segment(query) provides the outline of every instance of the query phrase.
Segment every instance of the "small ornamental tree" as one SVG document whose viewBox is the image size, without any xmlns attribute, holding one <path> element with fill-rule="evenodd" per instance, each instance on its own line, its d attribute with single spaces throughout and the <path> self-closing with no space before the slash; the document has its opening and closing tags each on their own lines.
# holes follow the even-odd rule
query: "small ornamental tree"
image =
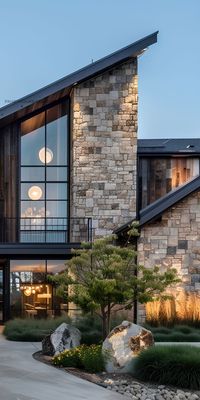
<svg viewBox="0 0 200 400">
<path fill-rule="evenodd" d="M 110 330 L 110 324 L 111 314 L 116 305 L 118 311 L 132 307 L 134 301 L 138 301 L 141 303 L 146 303 L 156 299 L 167 298 L 164 294 L 166 288 L 171 285 L 179 281 L 177 278 L 176 270 L 172 269 L 160 274 L 158 266 L 148 270 L 141 266 L 136 266 L 136 251 L 131 247 L 119 247 L 114 244 L 115 236 L 105 238 L 96 240 L 93 244 L 83 243 L 81 249 L 74 251 L 74 255 L 71 260 L 67 263 L 69 274 L 60 275 L 56 283 L 62 285 L 70 284 L 70 295 L 68 300 L 75 303 L 85 312 L 92 312 L 97 314 L 101 317 L 103 338 L 105 338 Z"/>
</svg>

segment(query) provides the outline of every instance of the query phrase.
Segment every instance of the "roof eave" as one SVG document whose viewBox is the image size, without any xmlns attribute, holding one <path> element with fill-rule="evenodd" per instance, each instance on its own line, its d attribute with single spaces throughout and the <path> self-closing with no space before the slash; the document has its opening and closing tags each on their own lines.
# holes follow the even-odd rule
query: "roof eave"
<svg viewBox="0 0 200 400">
<path fill-rule="evenodd" d="M 93 63 L 92 63 L 81 69 L 65 77 L 30 94 L 24 97 L 1 108 L 0 109 L 0 121 L 1 121 L 10 115 L 18 112 L 26 108 L 31 106 L 35 103 L 40 101 L 64 89 L 69 88 L 69 89 L 75 85 L 89 79 L 98 74 L 104 72 L 104 71 L 124 62 L 131 58 L 135 58 L 149 46 L 157 42 L 158 30 L 152 34 L 145 37 L 137 41 L 132 44 L 121 49 Z"/>
</svg>

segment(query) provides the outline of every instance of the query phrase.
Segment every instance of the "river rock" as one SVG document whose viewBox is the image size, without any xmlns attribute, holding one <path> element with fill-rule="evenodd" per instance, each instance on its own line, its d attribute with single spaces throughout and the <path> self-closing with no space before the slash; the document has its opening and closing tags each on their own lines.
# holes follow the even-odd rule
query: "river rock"
<svg viewBox="0 0 200 400">
<path fill-rule="evenodd" d="M 70 348 L 76 347 L 80 345 L 81 335 L 80 331 L 76 328 L 68 324 L 64 323 L 61 324 L 61 325 L 57 327 L 55 331 L 51 334 L 46 336 L 42 341 L 42 350 L 43 354 L 49 355 L 53 356 L 58 354 L 67 349 L 72 349 Z"/>
<path fill-rule="evenodd" d="M 106 371 L 110 373 L 125 373 L 129 372 L 133 361 L 138 355 L 142 350 L 146 349 L 154 344 L 154 340 L 151 331 L 146 329 L 141 326 L 134 324 L 128 321 L 123 321 L 122 324 L 114 328 L 107 337 L 103 343 L 102 351 L 107 355 L 106 367 Z"/>
</svg>

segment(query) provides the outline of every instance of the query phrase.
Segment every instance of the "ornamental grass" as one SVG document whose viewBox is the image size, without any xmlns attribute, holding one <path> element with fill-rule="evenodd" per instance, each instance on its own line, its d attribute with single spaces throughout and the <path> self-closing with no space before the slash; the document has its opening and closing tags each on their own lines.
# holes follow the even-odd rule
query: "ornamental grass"
<svg viewBox="0 0 200 400">
<path fill-rule="evenodd" d="M 185 388 L 195 390 L 200 390 L 200 348 L 184 345 L 172 345 L 166 346 L 157 345 L 141 352 L 132 366 L 132 373 L 134 377 L 140 380 L 156 383 L 158 384 L 171 385 L 181 388 Z"/>
</svg>

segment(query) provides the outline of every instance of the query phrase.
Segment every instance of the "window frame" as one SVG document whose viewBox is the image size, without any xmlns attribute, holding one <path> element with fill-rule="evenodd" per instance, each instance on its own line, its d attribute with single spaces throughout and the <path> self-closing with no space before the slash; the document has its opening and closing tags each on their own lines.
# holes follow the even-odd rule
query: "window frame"
<svg viewBox="0 0 200 400">
<path fill-rule="evenodd" d="M 44 200 L 37 200 L 45 202 L 45 230 L 49 228 L 46 225 L 46 220 L 54 217 L 48 217 L 47 212 L 47 202 L 49 201 L 66 202 L 66 217 L 59 217 L 68 221 L 70 214 L 70 165 L 71 161 L 70 156 L 71 155 L 70 148 L 71 139 L 70 130 L 70 100 L 68 96 L 60 100 L 53 102 L 50 104 L 41 108 L 34 112 L 28 114 L 19 121 L 19 165 L 18 180 L 19 184 L 18 195 L 18 203 L 19 205 L 18 210 L 19 222 L 18 224 L 20 232 L 20 220 L 23 218 L 21 214 L 21 202 L 27 202 L 31 199 L 22 199 L 21 184 L 30 184 L 30 187 L 36 184 L 44 184 L 45 188 L 44 195 Z M 44 145 L 47 149 L 47 123 L 48 125 L 47 116 L 47 112 L 57 105 L 65 106 L 67 121 L 66 133 L 67 137 L 67 147 L 66 164 L 54 164 L 50 165 L 46 163 L 42 165 L 34 165 L 30 164 L 28 165 L 22 164 L 21 149 L 21 124 L 25 121 L 45 111 L 45 143 Z M 66 199 L 48 199 L 46 187 L 48 183 L 52 183 L 57 184 L 62 183 L 66 184 L 67 195 Z M 22 168 L 40 168 L 44 168 L 44 180 L 22 180 Z M 66 168 L 66 180 L 47 180 L 47 167 L 50 172 L 50 168 Z M 59 219 L 56 216 L 55 219 Z"/>
</svg>

